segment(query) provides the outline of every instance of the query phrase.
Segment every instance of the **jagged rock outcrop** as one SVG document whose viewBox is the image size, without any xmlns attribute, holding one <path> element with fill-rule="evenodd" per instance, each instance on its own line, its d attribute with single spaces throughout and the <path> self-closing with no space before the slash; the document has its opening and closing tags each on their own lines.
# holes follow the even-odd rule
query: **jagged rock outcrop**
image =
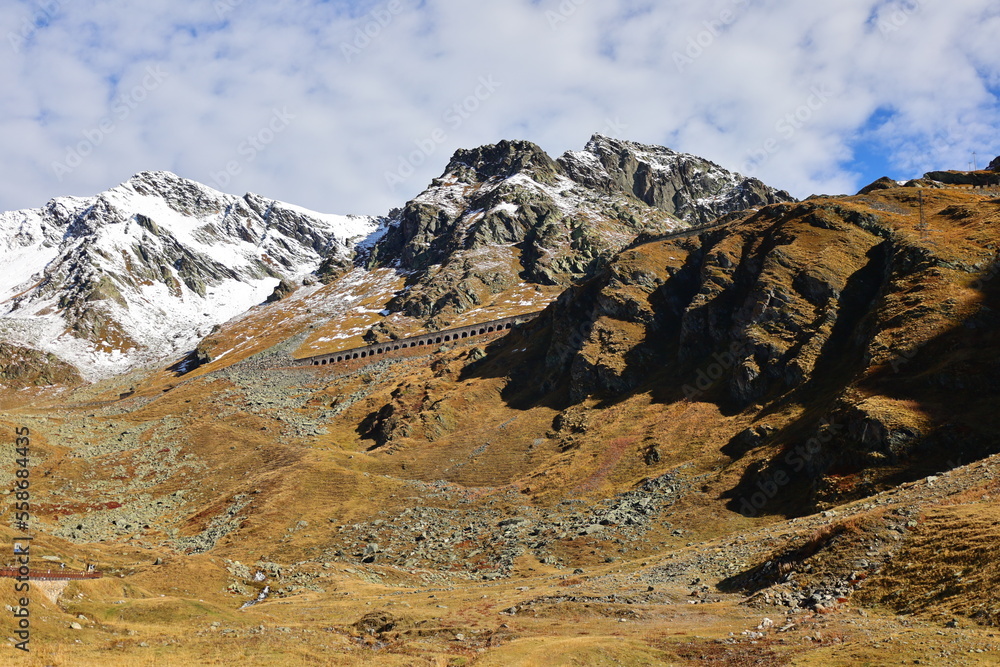
<svg viewBox="0 0 1000 667">
<path fill-rule="evenodd" d="M 273 292 L 267 297 L 266 302 L 269 303 L 275 303 L 285 298 L 294 292 L 295 288 L 294 284 L 284 279 L 281 279 L 278 285 L 275 287 Z"/>
<path fill-rule="evenodd" d="M 433 409 L 429 395 L 429 386 L 418 383 L 407 383 L 395 389 L 391 395 L 391 400 L 376 411 L 368 415 L 357 428 L 361 436 L 376 442 L 370 449 L 376 449 L 412 435 L 418 429 L 427 437 L 432 437 L 433 429 L 439 428 L 446 422 L 453 427 L 455 422 Z M 428 421 L 433 423 L 435 428 L 428 429 Z M 429 410 L 432 414 L 425 414 Z"/>
<path fill-rule="evenodd" d="M 764 204 L 792 199 L 789 195 L 695 157 L 660 148 L 594 136 L 583 151 L 568 153 L 555 161 L 529 141 L 509 141 L 455 153 L 442 176 L 394 217 L 388 231 L 366 259 L 370 266 L 394 266 L 416 272 L 407 291 L 390 306 L 411 316 L 426 318 L 442 313 L 460 313 L 524 282 L 546 285 L 568 285 L 592 275 L 612 256 L 642 233 L 659 233 L 711 221 L 720 215 Z"/>
<path fill-rule="evenodd" d="M 527 282 L 545 285 L 565 285 L 592 273 L 599 264 L 645 230 L 667 232 L 684 224 L 670 215 L 625 196 L 607 196 L 580 186 L 562 174 L 562 169 L 533 143 L 504 141 L 496 145 L 456 153 L 443 174 L 431 187 L 404 207 L 368 259 L 371 266 L 394 266 L 416 272 L 406 293 L 392 303 L 391 308 L 422 319 L 442 313 L 459 313 L 488 301 L 494 295 Z"/>
<path fill-rule="evenodd" d="M 924 175 L 924 179 L 934 181 L 948 185 L 971 186 L 979 187 L 988 186 L 996 186 L 1000 185 L 1000 176 L 984 172 L 937 171 L 933 171 Z"/>
<path fill-rule="evenodd" d="M 996 157 L 988 166 L 988 170 L 996 172 L 1000 172 L 1000 156 Z"/>
<path fill-rule="evenodd" d="M 629 193 L 646 204 L 665 211 L 694 225 L 706 224 L 729 213 L 764 205 L 795 200 L 789 193 L 771 188 L 755 178 L 748 178 L 727 170 L 712 162 L 696 156 L 676 152 L 664 147 L 647 145 L 595 135 L 582 152 L 570 152 L 559 159 L 559 163 L 574 181 L 608 194 Z"/>
</svg>

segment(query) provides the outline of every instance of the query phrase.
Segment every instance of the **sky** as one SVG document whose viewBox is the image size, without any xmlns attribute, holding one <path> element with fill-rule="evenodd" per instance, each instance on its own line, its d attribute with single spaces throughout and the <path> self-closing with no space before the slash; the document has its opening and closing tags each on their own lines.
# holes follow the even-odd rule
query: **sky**
<svg viewBox="0 0 1000 667">
<path fill-rule="evenodd" d="M 932 169 L 967 169 L 975 159 L 981 168 L 1000 153 L 1000 4 L 992 0 L 839 0 L 834 4 L 793 0 L 444 0 L 287 0 L 277 4 L 242 0 L 0 0 L 0 210 L 40 207 L 57 195 L 95 195 L 144 170 L 167 170 L 233 194 L 256 193 L 327 213 L 380 215 L 407 202 L 443 172 L 453 151 L 515 138 L 533 141 L 554 157 L 583 147 L 594 132 L 693 153 L 797 195 L 852 193 L 882 175 L 908 180 Z"/>
</svg>

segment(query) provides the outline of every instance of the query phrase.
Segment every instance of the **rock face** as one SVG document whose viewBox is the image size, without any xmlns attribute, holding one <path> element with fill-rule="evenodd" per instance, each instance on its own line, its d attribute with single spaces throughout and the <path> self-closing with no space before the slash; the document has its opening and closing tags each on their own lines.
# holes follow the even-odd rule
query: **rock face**
<svg viewBox="0 0 1000 667">
<path fill-rule="evenodd" d="M 536 400 L 559 395 L 568 407 L 592 397 L 615 402 L 644 387 L 660 400 L 716 403 L 722 412 L 756 418 L 784 410 L 810 410 L 810 417 L 794 423 L 794 437 L 770 424 L 745 431 L 724 449 L 736 458 L 756 448 L 779 447 L 770 464 L 748 472 L 747 489 L 777 473 L 813 485 L 818 499 L 827 493 L 824 478 L 833 471 L 864 471 L 869 480 L 878 480 L 883 465 L 912 470 L 915 477 L 946 468 L 948 458 L 968 461 L 997 450 L 986 405 L 1000 390 L 1000 343 L 994 242 L 991 238 L 992 209 L 981 198 L 942 191 L 926 198 L 931 228 L 962 227 L 962 248 L 924 243 L 918 229 L 915 192 L 900 188 L 857 198 L 821 199 L 773 206 L 743 216 L 729 227 L 689 238 L 649 242 L 623 252 L 592 280 L 566 291 L 530 328 L 536 345 L 529 364 L 510 363 L 512 387 L 537 387 Z M 905 222 L 882 211 L 908 211 Z M 916 407 L 929 401 L 939 406 L 930 412 Z"/>
<path fill-rule="evenodd" d="M 295 285 L 284 279 L 282 279 L 265 301 L 268 303 L 274 303 L 283 299 L 295 291 Z"/>
<path fill-rule="evenodd" d="M 5 262 L 5 286 L 0 292 L 0 338 L 46 351 L 94 372 L 102 366 L 122 371 L 122 360 L 154 359 L 191 348 L 210 328 L 264 301 L 283 280 L 286 292 L 295 281 L 315 270 L 325 256 L 349 264 L 356 244 L 378 230 L 377 219 L 319 214 L 255 195 L 231 196 L 165 172 L 144 172 L 115 188 L 92 198 L 58 198 L 41 209 L 0 213 L 0 250 Z"/>
<path fill-rule="evenodd" d="M 729 213 L 764 205 L 795 200 L 787 192 L 775 190 L 756 179 L 743 177 L 703 158 L 673 151 L 667 148 L 614 139 L 598 135 L 593 137 L 582 152 L 569 152 L 558 160 L 570 178 L 579 183 L 608 194 L 629 193 L 648 205 L 665 211 L 693 225 L 706 224 Z"/>
<path fill-rule="evenodd" d="M 604 262 L 644 232 L 654 234 L 705 223 L 727 213 L 774 202 L 792 200 L 789 195 L 727 171 L 707 161 L 665 149 L 595 136 L 583 151 L 568 153 L 555 161 L 530 142 L 512 141 L 456 152 L 441 178 L 392 217 L 387 233 L 368 256 L 368 266 L 393 266 L 416 273 L 406 294 L 392 304 L 393 309 L 422 319 L 444 312 L 459 313 L 484 302 L 493 295 L 525 282 L 547 285 L 567 285 L 594 274 Z"/>
<path fill-rule="evenodd" d="M 391 263 L 408 270 L 422 270 L 451 260 L 456 253 L 524 242 L 530 232 L 572 213 L 573 184 L 559 174 L 559 167 L 533 143 L 504 141 L 500 144 L 456 152 L 442 176 L 434 181 L 429 188 L 399 211 L 384 239 L 375 246 L 371 261 L 382 265 Z M 597 211 L 580 210 L 580 214 L 600 211 L 602 202 L 598 202 Z M 667 223 L 676 222 L 665 216 L 660 216 Z"/>
<path fill-rule="evenodd" d="M 979 186 L 995 186 L 1000 185 L 1000 176 L 996 176 L 992 174 L 980 172 L 938 171 L 933 171 L 924 175 L 924 179 L 934 181 L 948 185 Z"/>
<path fill-rule="evenodd" d="M 568 363 L 572 400 L 582 400 L 585 396 L 615 394 L 634 387 L 663 350 L 644 341 L 675 340 L 672 355 L 658 362 L 691 367 L 717 354 L 725 376 L 696 376 L 690 393 L 701 395 L 711 389 L 741 408 L 778 392 L 793 390 L 811 376 L 831 335 L 849 298 L 862 299 L 848 305 L 851 312 L 864 307 L 872 289 L 857 294 L 847 291 L 849 277 L 865 270 L 879 277 L 886 269 L 882 238 L 842 219 L 851 212 L 809 204 L 773 207 L 736 226 L 661 246 L 655 243 L 625 252 L 596 281 L 568 294 L 555 305 L 553 318 L 576 321 L 583 313 L 591 328 L 574 334 L 563 330 L 560 321 L 547 357 L 550 369 L 561 374 Z M 846 236 L 849 241 L 821 249 L 795 240 L 804 229 L 821 236 Z M 649 254 L 655 247 L 663 254 L 653 263 Z M 774 231 L 765 237 L 756 232 L 771 225 Z"/>
<path fill-rule="evenodd" d="M 991 171 L 1000 172 L 1000 156 L 999 156 L 993 160 L 987 168 Z"/>
</svg>

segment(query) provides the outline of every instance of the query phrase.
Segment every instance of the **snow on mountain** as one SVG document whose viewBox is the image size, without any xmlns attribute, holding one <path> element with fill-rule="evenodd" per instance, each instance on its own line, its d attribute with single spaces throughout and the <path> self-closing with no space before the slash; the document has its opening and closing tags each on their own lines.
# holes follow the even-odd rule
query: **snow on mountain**
<svg viewBox="0 0 1000 667">
<path fill-rule="evenodd" d="M 582 151 L 569 151 L 557 160 L 568 176 L 576 182 L 608 194 L 627 193 L 645 203 L 695 225 L 706 224 L 731 212 L 779 202 L 794 201 L 789 193 L 772 188 L 758 180 L 728 170 L 706 159 L 667 148 L 611 138 L 599 134 L 593 136 Z"/>
<path fill-rule="evenodd" d="M 409 281 L 407 292 L 391 302 L 390 307 L 412 317 L 453 319 L 490 301 L 498 294 L 528 283 L 543 286 L 569 285 L 593 275 L 608 260 L 642 234 L 658 234 L 709 223 L 732 212 L 793 199 L 786 193 L 697 157 L 668 149 L 594 135 L 582 151 L 568 152 L 556 161 L 530 141 L 509 141 L 456 152 L 442 174 L 427 189 L 392 215 L 385 235 L 366 256 L 370 266 L 395 267 L 419 273 Z"/>
<path fill-rule="evenodd" d="M 423 319 L 440 316 L 436 324 L 458 320 L 467 312 L 494 302 L 499 294 L 533 285 L 548 287 L 566 286 L 589 276 L 641 233 L 663 233 L 686 227 L 686 223 L 666 211 L 652 207 L 628 193 L 602 191 L 571 179 L 563 168 L 535 144 L 525 141 L 502 141 L 497 144 L 456 151 L 441 176 L 433 180 L 429 187 L 393 214 L 386 233 L 367 256 L 367 265 L 397 268 L 415 273 L 408 281 L 408 290 L 390 303 L 390 310 Z"/>
<path fill-rule="evenodd" d="M 44 208 L 0 213 L 0 262 L 4 279 L 0 289 L 0 339 L 48 351 L 77 366 L 89 379 L 120 372 L 125 368 L 189 350 L 216 326 L 264 301 L 281 281 L 301 280 L 331 256 L 349 261 L 357 245 L 371 245 L 384 231 L 378 218 L 322 214 L 255 195 L 231 196 L 167 172 L 143 172 L 117 187 L 91 198 L 65 197 L 52 200 Z"/>
<path fill-rule="evenodd" d="M 279 284 L 299 282 L 312 273 L 333 280 L 352 265 L 410 273 L 406 288 L 386 305 L 392 311 L 438 325 L 495 303 L 502 294 L 535 286 L 545 295 L 591 276 L 640 234 L 665 232 L 706 223 L 733 211 L 792 199 L 788 194 L 689 154 L 595 135 L 582 151 L 570 152 L 555 160 L 531 142 L 511 141 L 456 152 L 440 177 L 411 202 L 381 218 L 321 214 L 253 194 L 235 197 L 167 172 L 145 172 L 95 197 L 58 197 L 39 209 L 0 213 L 0 341 L 50 353 L 77 366 L 87 379 L 109 375 L 189 351 L 217 326 L 263 302 Z"/>
</svg>

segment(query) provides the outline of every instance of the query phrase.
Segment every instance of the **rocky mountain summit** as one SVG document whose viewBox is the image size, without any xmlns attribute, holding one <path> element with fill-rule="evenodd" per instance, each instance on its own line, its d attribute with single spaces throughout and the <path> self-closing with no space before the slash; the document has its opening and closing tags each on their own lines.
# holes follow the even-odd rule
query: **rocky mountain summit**
<svg viewBox="0 0 1000 667">
<path fill-rule="evenodd" d="M 667 212 L 692 225 L 706 224 L 727 214 L 760 206 L 795 200 L 787 192 L 774 189 L 755 178 L 749 178 L 727 170 L 712 162 L 696 156 L 677 152 L 665 147 L 647 145 L 595 135 L 582 151 L 565 153 L 558 161 L 572 180 L 608 194 L 627 193 L 648 205 Z"/>
<path fill-rule="evenodd" d="M 459 313 L 520 282 L 565 286 L 592 275 L 608 259 L 644 232 L 654 234 L 705 224 L 727 213 L 794 199 L 788 194 L 724 169 L 702 158 L 595 134 L 583 151 L 569 152 L 555 161 L 529 141 L 509 141 L 455 153 L 441 177 L 393 216 L 386 236 L 375 246 L 368 260 L 370 266 L 395 266 L 418 273 L 407 292 L 392 305 L 410 316 L 429 317 L 444 312 Z"/>
<path fill-rule="evenodd" d="M 351 259 L 355 244 L 377 231 L 378 223 L 374 218 L 319 214 L 252 194 L 237 198 L 166 172 L 144 172 L 93 198 L 66 197 L 52 200 L 44 208 L 0 213 L 0 253 L 4 260 L 6 284 L 0 293 L 0 333 L 5 339 L 49 352 L 88 370 L 121 369 L 123 361 L 156 358 L 188 349 L 217 325 L 265 300 L 283 280 L 298 280 L 314 272 L 325 257 Z"/>
</svg>

